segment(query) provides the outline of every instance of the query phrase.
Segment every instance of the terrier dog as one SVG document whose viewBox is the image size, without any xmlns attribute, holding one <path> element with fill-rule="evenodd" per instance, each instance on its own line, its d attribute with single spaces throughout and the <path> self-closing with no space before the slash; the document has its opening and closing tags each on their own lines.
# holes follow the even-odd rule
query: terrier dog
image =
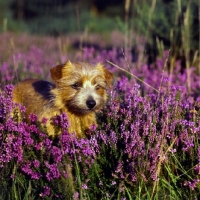
<svg viewBox="0 0 200 200">
<path fill-rule="evenodd" d="M 69 61 L 65 64 L 56 66 L 50 69 L 52 79 L 54 80 L 55 84 L 42 80 L 30 79 L 23 81 L 17 84 L 13 91 L 13 102 L 22 104 L 26 108 L 25 116 L 27 120 L 30 114 L 37 114 L 39 122 L 44 118 L 49 119 L 46 125 L 48 134 L 55 136 L 55 131 L 54 126 L 52 123 L 52 118 L 62 113 L 66 113 L 69 121 L 69 127 L 68 129 L 69 133 L 74 132 L 77 137 L 84 137 L 92 125 L 96 124 L 96 118 L 95 113 L 99 111 L 103 106 L 107 99 L 107 89 L 111 84 L 113 77 L 112 73 L 107 70 L 101 63 L 94 65 L 84 62 L 71 62 Z"/>
</svg>

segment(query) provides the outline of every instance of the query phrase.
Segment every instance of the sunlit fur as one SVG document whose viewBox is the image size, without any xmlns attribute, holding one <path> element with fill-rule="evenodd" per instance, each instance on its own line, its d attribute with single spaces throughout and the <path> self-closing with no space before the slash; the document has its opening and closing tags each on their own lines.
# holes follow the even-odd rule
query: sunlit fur
<svg viewBox="0 0 200 200">
<path fill-rule="evenodd" d="M 98 112 L 102 107 L 106 101 L 107 97 L 106 90 L 110 86 L 112 79 L 112 74 L 100 63 L 94 65 L 84 62 L 71 62 L 69 61 L 65 64 L 56 66 L 50 70 L 52 78 L 56 84 L 54 84 L 44 81 L 33 79 L 29 79 L 21 82 L 14 88 L 13 95 L 13 102 L 20 103 L 26 107 L 26 120 L 31 113 L 38 115 L 37 116 L 40 121 L 44 118 L 48 118 L 47 129 L 49 135 L 55 135 L 55 130 L 51 118 L 62 113 L 66 113 L 70 124 L 69 129 L 69 133 L 75 132 L 78 137 L 82 137 L 86 134 L 92 124 L 96 124 L 95 112 Z"/>
</svg>

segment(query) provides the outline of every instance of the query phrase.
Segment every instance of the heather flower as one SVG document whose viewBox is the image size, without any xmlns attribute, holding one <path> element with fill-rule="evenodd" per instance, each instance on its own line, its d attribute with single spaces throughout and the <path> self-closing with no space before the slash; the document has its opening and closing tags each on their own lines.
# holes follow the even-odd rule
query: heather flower
<svg viewBox="0 0 200 200">
<path fill-rule="evenodd" d="M 52 140 L 51 140 L 48 138 L 47 137 L 44 141 L 44 146 L 48 149 L 50 149 L 52 144 Z"/>
<path fill-rule="evenodd" d="M 7 96 L 11 96 L 12 94 L 12 90 L 13 92 L 14 86 L 12 85 L 6 85 L 4 89 L 5 93 Z"/>
<path fill-rule="evenodd" d="M 46 161 L 44 162 L 45 166 L 49 169 L 49 172 L 46 173 L 46 177 L 48 181 L 51 181 L 52 179 L 56 179 L 60 177 L 61 176 L 60 172 L 58 168 L 58 165 L 56 164 L 50 164 Z"/>
<path fill-rule="evenodd" d="M 55 162 L 57 163 L 61 162 L 62 158 L 62 156 L 63 156 L 61 151 L 58 147 L 54 146 L 51 148 L 51 153 L 53 157 Z"/>
<path fill-rule="evenodd" d="M 116 185 L 116 181 L 112 181 L 111 185 L 112 183 L 112 185 Z"/>
<path fill-rule="evenodd" d="M 82 184 L 82 189 L 83 189 L 87 190 L 88 188 L 89 187 L 85 184 Z"/>
<path fill-rule="evenodd" d="M 30 113 L 29 118 L 32 123 L 37 122 L 38 118 L 37 120 L 37 115 L 33 114 L 31 114 Z"/>
<path fill-rule="evenodd" d="M 16 175 L 15 174 L 11 174 L 10 177 L 11 179 L 15 179 L 16 177 Z"/>
<path fill-rule="evenodd" d="M 1 132 L 4 128 L 4 127 L 1 123 L 0 125 L 0 130 Z M 1 133 L 1 135 L 2 135 L 2 134 Z"/>
<path fill-rule="evenodd" d="M 200 163 L 199 163 L 194 167 L 194 171 L 196 172 L 196 174 L 200 175 Z"/>
<path fill-rule="evenodd" d="M 30 133 L 39 134 L 40 132 L 39 128 L 34 124 L 32 124 L 27 127 L 27 131 Z M 24 124 L 24 126 L 25 126 L 25 125 Z"/>
<path fill-rule="evenodd" d="M 48 119 L 47 118 L 43 118 L 41 122 L 43 122 L 41 123 L 45 125 L 47 123 Z"/>
<path fill-rule="evenodd" d="M 66 113 L 63 113 L 59 115 L 54 117 L 54 124 L 57 125 L 58 125 L 64 130 L 68 128 L 69 124 L 68 120 L 67 115 Z"/>
<path fill-rule="evenodd" d="M 25 172 L 25 174 L 30 176 L 32 180 L 33 179 L 36 180 L 40 179 L 40 178 L 42 175 L 32 169 L 31 164 L 32 163 L 27 162 L 25 163 L 21 166 L 21 169 L 24 174 Z"/>
<path fill-rule="evenodd" d="M 197 179 L 193 181 L 186 181 L 184 184 L 184 186 L 189 186 L 190 189 L 193 190 L 197 187 L 197 185 L 200 181 L 200 179 Z"/>
<path fill-rule="evenodd" d="M 73 196 L 74 199 L 78 199 L 79 197 L 79 193 L 77 192 L 75 192 Z"/>
<path fill-rule="evenodd" d="M 38 151 L 42 149 L 43 143 L 41 141 L 40 143 L 36 143 L 34 146 L 37 151 L 38 149 Z"/>
<path fill-rule="evenodd" d="M 40 161 L 38 160 L 33 160 L 33 162 L 32 163 L 34 168 L 38 168 L 40 165 Z"/>
<path fill-rule="evenodd" d="M 43 186 L 43 191 L 44 192 L 40 193 L 41 198 L 42 197 L 50 196 L 51 190 L 48 186 Z"/>
</svg>

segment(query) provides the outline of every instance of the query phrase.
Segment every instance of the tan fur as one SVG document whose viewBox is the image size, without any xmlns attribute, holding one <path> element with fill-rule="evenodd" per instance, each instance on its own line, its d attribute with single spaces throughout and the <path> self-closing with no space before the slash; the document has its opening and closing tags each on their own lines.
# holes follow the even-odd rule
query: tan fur
<svg viewBox="0 0 200 200">
<path fill-rule="evenodd" d="M 55 131 L 51 119 L 53 117 L 62 113 L 66 113 L 70 124 L 69 129 L 69 133 L 75 132 L 78 137 L 83 137 L 92 124 L 96 124 L 95 112 L 97 112 L 101 109 L 107 98 L 106 89 L 110 86 L 112 79 L 112 74 L 99 63 L 95 66 L 85 62 L 76 62 L 72 63 L 69 61 L 65 64 L 56 66 L 50 70 L 52 78 L 55 83 L 55 85 L 46 81 L 44 81 L 33 79 L 28 79 L 17 84 L 13 91 L 13 101 L 21 104 L 26 107 L 26 119 L 28 119 L 29 114 L 37 114 L 39 122 L 44 118 L 49 119 L 46 125 L 47 129 L 49 135 L 55 135 Z"/>
</svg>

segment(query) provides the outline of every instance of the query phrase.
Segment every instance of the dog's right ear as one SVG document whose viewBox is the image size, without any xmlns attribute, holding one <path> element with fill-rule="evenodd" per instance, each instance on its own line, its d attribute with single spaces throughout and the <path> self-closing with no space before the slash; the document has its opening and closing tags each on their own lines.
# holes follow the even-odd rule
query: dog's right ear
<svg viewBox="0 0 200 200">
<path fill-rule="evenodd" d="M 96 66 L 96 68 L 103 72 L 106 79 L 106 83 L 109 88 L 111 84 L 111 83 L 113 80 L 113 74 L 109 71 L 100 63 L 99 62 Z"/>
<path fill-rule="evenodd" d="M 67 74 L 65 73 L 70 70 L 72 66 L 72 63 L 69 61 L 65 64 L 58 65 L 50 69 L 51 76 L 54 81 L 57 82 L 63 77 Z"/>
</svg>

